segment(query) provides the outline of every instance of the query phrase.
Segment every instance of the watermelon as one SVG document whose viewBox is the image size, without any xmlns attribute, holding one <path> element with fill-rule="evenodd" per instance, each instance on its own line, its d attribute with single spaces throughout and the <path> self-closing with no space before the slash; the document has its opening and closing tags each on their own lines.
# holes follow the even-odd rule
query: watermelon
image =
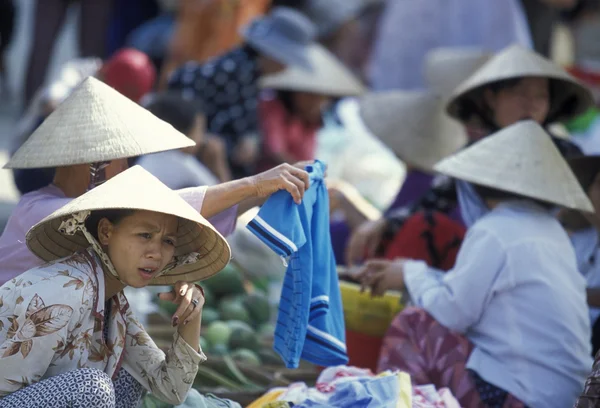
<svg viewBox="0 0 600 408">
<path fill-rule="evenodd" d="M 257 367 L 261 365 L 261 361 L 259 357 L 256 353 L 251 350 L 243 348 L 235 350 L 231 353 L 231 358 L 235 361 L 239 363 L 245 364 Z"/>
<path fill-rule="evenodd" d="M 253 323 L 257 326 L 266 323 L 270 320 L 271 314 L 271 307 L 267 298 L 267 297 L 259 292 L 255 292 L 245 298 L 243 304 L 247 310 Z"/>
<path fill-rule="evenodd" d="M 258 329 L 257 332 L 260 338 L 270 338 L 274 337 L 275 330 L 275 326 L 273 324 L 269 323 L 264 323 L 266 324 L 262 324 Z"/>
<path fill-rule="evenodd" d="M 234 350 L 238 349 L 243 348 L 251 350 L 258 350 L 260 346 L 256 333 L 250 328 L 238 327 L 232 330 L 231 335 L 229 339 L 228 346 L 230 350 Z"/>
<path fill-rule="evenodd" d="M 248 311 L 241 300 L 228 298 L 226 298 L 220 301 L 219 308 L 219 312 L 221 319 L 226 320 L 236 320 L 243 321 L 248 323 L 252 322 Z"/>
<path fill-rule="evenodd" d="M 226 322 L 229 327 L 232 331 L 232 332 L 236 329 L 241 328 L 247 330 L 252 330 L 251 326 L 247 323 L 243 321 L 235 320 L 231 320 Z"/>
<path fill-rule="evenodd" d="M 231 294 L 241 294 L 245 292 L 242 272 L 237 267 L 230 263 L 220 272 L 208 279 L 202 282 L 202 286 L 209 289 L 216 297 Z"/>
<path fill-rule="evenodd" d="M 208 287 L 202 286 L 203 288 L 205 301 L 204 306 L 204 308 L 209 307 L 213 308 L 216 307 L 216 298 L 214 294 Z"/>
<path fill-rule="evenodd" d="M 210 345 L 209 343 L 204 337 L 200 336 L 199 343 L 201 350 L 204 350 L 202 351 L 206 352 L 210 349 Z"/>
<path fill-rule="evenodd" d="M 204 326 L 208 326 L 214 322 L 220 319 L 220 317 L 219 312 L 215 309 L 209 307 L 205 307 L 202 311 L 202 325 Z"/>
<path fill-rule="evenodd" d="M 215 321 L 208 326 L 203 332 L 203 337 L 208 341 L 212 348 L 219 344 L 223 345 L 227 345 L 229 341 L 232 331 L 226 323 L 221 321 Z"/>
<path fill-rule="evenodd" d="M 212 355 L 216 356 L 220 356 L 227 355 L 229 351 L 227 345 L 225 344 L 216 344 L 211 348 L 210 353 Z"/>
</svg>

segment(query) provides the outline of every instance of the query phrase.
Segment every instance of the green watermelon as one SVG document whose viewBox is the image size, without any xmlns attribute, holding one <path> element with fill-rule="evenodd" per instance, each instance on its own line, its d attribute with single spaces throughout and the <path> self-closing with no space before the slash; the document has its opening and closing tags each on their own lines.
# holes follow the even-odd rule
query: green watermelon
<svg viewBox="0 0 600 408">
<path fill-rule="evenodd" d="M 274 336 L 275 330 L 275 325 L 274 325 L 270 323 L 264 323 L 266 324 L 262 324 L 258 329 L 257 332 L 260 338 L 271 338 Z"/>
<path fill-rule="evenodd" d="M 237 267 L 230 263 L 223 270 L 212 277 L 202 282 L 202 286 L 209 289 L 216 297 L 231 294 L 240 294 L 245 292 L 242 272 Z"/>
<path fill-rule="evenodd" d="M 258 351 L 258 355 L 262 362 L 266 365 L 271 365 L 276 366 L 283 365 L 283 361 L 280 357 L 273 349 L 264 347 L 266 348 L 263 348 Z"/>
<path fill-rule="evenodd" d="M 221 321 L 215 321 L 208 326 L 203 332 L 203 337 L 208 341 L 212 348 L 219 344 L 223 345 L 227 345 L 229 341 L 232 331 L 226 323 Z"/>
<path fill-rule="evenodd" d="M 211 349 L 209 354 L 216 356 L 220 356 L 227 355 L 229 351 L 229 350 L 226 344 L 215 344 Z"/>
<path fill-rule="evenodd" d="M 235 320 L 231 320 L 226 322 L 229 327 L 232 331 L 232 332 L 236 329 L 241 328 L 247 330 L 252 330 L 252 327 L 247 323 L 243 321 Z"/>
<path fill-rule="evenodd" d="M 210 349 L 210 345 L 208 341 L 204 337 L 200 336 L 199 343 L 201 349 L 206 353 Z"/>
<path fill-rule="evenodd" d="M 209 307 L 213 308 L 216 307 L 216 298 L 214 294 L 208 287 L 202 286 L 203 288 L 205 301 L 204 306 L 204 308 Z"/>
<path fill-rule="evenodd" d="M 243 348 L 251 350 L 258 350 L 260 346 L 256 333 L 250 328 L 238 327 L 233 329 L 231 335 L 229 339 L 228 346 L 230 350 L 234 350 L 238 349 Z"/>
<path fill-rule="evenodd" d="M 271 314 L 271 307 L 267 298 L 267 297 L 259 292 L 255 292 L 245 298 L 244 303 L 243 303 L 248 312 L 253 323 L 257 326 L 266 323 L 270 320 Z"/>
<path fill-rule="evenodd" d="M 219 312 L 215 309 L 209 307 L 205 307 L 202 311 L 202 325 L 204 326 L 208 326 L 214 322 L 220 319 L 220 317 Z"/>
<path fill-rule="evenodd" d="M 235 361 L 239 363 L 245 364 L 257 367 L 261 365 L 261 361 L 259 357 L 256 353 L 251 350 L 243 348 L 235 350 L 231 353 L 231 358 Z"/>
<path fill-rule="evenodd" d="M 219 305 L 219 312 L 221 319 L 226 320 L 236 320 L 243 321 L 248 323 L 252 322 L 248 311 L 241 300 L 227 298 L 222 300 Z"/>
</svg>

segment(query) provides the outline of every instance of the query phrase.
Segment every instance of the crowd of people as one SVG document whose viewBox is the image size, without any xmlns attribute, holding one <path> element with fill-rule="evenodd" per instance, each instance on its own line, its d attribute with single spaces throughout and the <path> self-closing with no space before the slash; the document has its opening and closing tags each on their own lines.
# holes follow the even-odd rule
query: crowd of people
<svg viewBox="0 0 600 408">
<path fill-rule="evenodd" d="M 150 13 L 141 0 L 124 4 L 81 0 L 81 57 L 63 66 L 58 77 L 44 83 L 45 68 L 68 2 L 39 0 L 23 110 L 8 163 L 21 196 L 0 239 L 0 407 L 136 406 L 146 391 L 173 405 L 184 401 L 205 356 L 199 344 L 204 293 L 198 282 L 217 273 L 235 256 L 227 240 L 237 229 L 237 217 L 276 194 L 289 194 L 297 205 L 311 187 L 308 166 L 316 160 L 326 163 L 331 250 L 337 264 L 346 266 L 344 274 L 374 296 L 400 290 L 405 308 L 394 318 L 383 340 L 376 371 L 406 371 L 414 384 L 448 388 L 463 408 L 596 407 L 600 398 L 600 119 L 598 104 L 600 2 L 593 0 L 501 1 L 463 0 L 320 0 L 286 1 L 248 0 L 164 1 Z M 142 291 L 149 285 L 174 286 L 159 297 L 179 305 L 171 321 L 176 333 L 166 354 L 157 347 L 131 309 L 123 289 Z M 567 68 L 549 58 L 548 27 L 561 18 L 572 29 L 575 59 Z M 0 21 L 0 75 L 3 51 L 11 36 Z M 0 20 L 11 10 L 12 1 L 0 1 Z"/>
</svg>

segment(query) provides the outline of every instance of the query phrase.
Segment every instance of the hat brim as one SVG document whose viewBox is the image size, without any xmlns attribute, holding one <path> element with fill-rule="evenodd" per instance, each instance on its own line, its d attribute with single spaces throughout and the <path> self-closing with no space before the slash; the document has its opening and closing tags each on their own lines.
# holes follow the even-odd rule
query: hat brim
<svg viewBox="0 0 600 408">
<path fill-rule="evenodd" d="M 223 238 L 218 236 L 211 228 L 190 220 L 179 218 L 178 235 L 175 256 L 183 255 L 193 252 L 198 252 L 202 258 L 196 263 L 178 266 L 167 273 L 152 280 L 149 285 L 169 285 L 181 281 L 192 282 L 204 280 L 216 274 L 226 266 L 230 258 L 230 251 Z M 71 235 L 66 235 L 59 232 L 59 228 L 62 222 L 68 219 L 73 214 L 67 214 L 45 221 L 32 228 L 27 235 L 27 244 L 29 249 L 43 260 L 48 262 L 64 258 L 89 248 L 90 244 L 81 232 Z M 145 211 L 144 209 L 132 208 L 106 208 L 90 209 L 90 211 L 107 210 L 124 210 Z"/>
<path fill-rule="evenodd" d="M 241 30 L 241 34 L 245 41 L 261 53 L 262 53 L 284 65 L 289 66 L 298 66 L 309 70 L 313 68 L 308 57 L 308 49 L 311 44 L 299 44 L 281 37 L 264 35 L 261 36 L 257 35 L 250 25 Z"/>
</svg>

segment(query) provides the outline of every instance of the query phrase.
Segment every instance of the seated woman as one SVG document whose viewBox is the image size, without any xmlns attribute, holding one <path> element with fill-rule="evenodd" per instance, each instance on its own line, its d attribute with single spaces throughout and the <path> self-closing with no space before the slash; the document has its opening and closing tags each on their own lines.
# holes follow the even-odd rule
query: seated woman
<svg viewBox="0 0 600 408">
<path fill-rule="evenodd" d="M 67 204 L 34 226 L 27 235 L 27 246 L 47 263 L 24 273 L 0 287 L 0 407 L 96 407 L 137 406 L 145 389 L 166 403 L 181 404 L 191 387 L 199 364 L 206 359 L 199 345 L 202 306 L 204 302 L 202 289 L 192 283 L 217 274 L 230 260 L 230 249 L 224 238 L 191 206 L 139 166 L 135 166 Z M 172 285 L 174 291 L 160 294 L 161 298 L 179 305 L 171 321 L 175 329 L 172 346 L 165 354 L 155 344 L 133 314 L 123 293 L 124 287 L 142 288 L 148 285 Z"/>
<path fill-rule="evenodd" d="M 358 276 L 362 284 L 371 288 L 373 295 L 380 295 L 389 289 L 404 290 L 418 308 L 406 309 L 396 317 L 385 339 L 379 363 L 379 370 L 396 369 L 407 371 L 415 383 L 449 387 L 463 407 L 570 407 L 581 391 L 591 363 L 590 327 L 586 302 L 585 281 L 577 269 L 576 259 L 567 234 L 552 213 L 556 205 L 591 212 L 594 208 L 545 130 L 532 121 L 524 121 L 508 127 L 434 166 L 440 173 L 470 182 L 484 200 L 488 212 L 476 220 L 468 231 L 453 268 L 444 274 L 420 261 L 399 258 L 395 261 L 369 261 Z"/>
<path fill-rule="evenodd" d="M 488 61 L 455 90 L 446 107 L 449 114 L 460 121 L 465 127 L 471 143 L 520 120 L 531 119 L 543 126 L 575 117 L 594 103 L 590 92 L 560 67 L 542 56 L 520 46 L 511 46 L 500 52 Z M 420 211 L 437 212 L 446 215 L 458 208 L 463 224 L 468 227 L 487 210 L 469 183 L 461 181 L 455 182 L 450 178 L 441 176 L 432 182 L 432 188 L 419 199 L 386 215 L 380 220 L 365 223 L 355 230 L 348 244 L 346 262 L 350 265 L 383 253 L 383 249 L 400 234 L 404 233 L 404 224 L 412 216 Z M 572 148 L 569 144 L 557 139 L 557 144 L 562 144 L 566 151 Z"/>
</svg>

